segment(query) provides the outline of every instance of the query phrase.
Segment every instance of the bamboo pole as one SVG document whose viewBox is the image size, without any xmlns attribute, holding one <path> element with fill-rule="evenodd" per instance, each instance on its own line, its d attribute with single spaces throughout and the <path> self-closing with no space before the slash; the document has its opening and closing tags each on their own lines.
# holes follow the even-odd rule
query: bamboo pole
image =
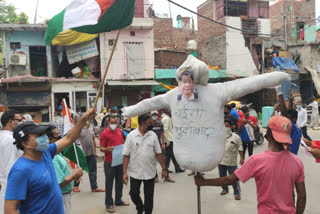
<svg viewBox="0 0 320 214">
<path fill-rule="evenodd" d="M 94 104 L 93 109 L 96 109 L 98 100 L 103 86 L 107 75 L 107 73 L 109 69 L 111 62 L 118 40 L 120 33 L 120 29 L 117 33 L 115 41 L 113 45 L 113 47 L 109 57 L 108 60 L 105 72 L 101 80 L 100 84 L 96 97 L 95 102 Z"/>
</svg>

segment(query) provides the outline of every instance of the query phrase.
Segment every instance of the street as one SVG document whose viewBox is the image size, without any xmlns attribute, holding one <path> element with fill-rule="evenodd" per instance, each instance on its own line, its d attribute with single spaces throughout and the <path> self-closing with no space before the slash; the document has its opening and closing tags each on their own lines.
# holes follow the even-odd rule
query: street
<svg viewBox="0 0 320 214">
<path fill-rule="evenodd" d="M 185 173 L 173 174 L 170 175 L 177 183 L 164 183 L 160 182 L 155 186 L 154 207 L 153 214 L 161 214 L 165 213 L 172 214 L 178 213 L 193 214 L 197 213 L 197 196 L 196 187 L 192 176 L 188 176 L 187 170 Z M 241 184 L 241 201 L 234 200 L 232 186 L 229 190 L 229 194 L 220 197 L 221 187 L 201 187 L 202 213 L 205 214 L 214 213 L 221 214 L 241 213 L 252 214 L 257 213 L 256 187 L 253 178 L 245 184 Z M 104 193 L 91 193 L 88 176 L 85 172 L 80 185 L 81 193 L 72 193 L 72 214 L 98 214 L 107 213 L 104 203 Z M 305 213 L 310 214 L 318 214 L 320 207 L 318 199 L 320 184 L 320 164 L 316 164 L 314 159 L 306 156 L 301 146 L 299 152 L 299 156 L 303 161 L 305 168 L 305 179 L 307 194 L 307 203 Z M 130 199 L 129 192 L 129 184 L 123 188 L 123 200 L 130 202 L 130 207 L 116 207 L 116 214 L 131 214 L 136 213 L 134 205 Z M 102 158 L 99 158 L 98 165 L 98 181 L 99 187 L 104 188 L 104 175 Z M 254 150 L 254 154 L 262 152 L 268 148 L 266 140 L 262 146 L 255 145 Z M 320 134 L 319 130 L 315 130 L 309 129 L 308 132 L 312 139 L 320 139 Z M 206 173 L 205 178 L 214 178 L 218 177 L 218 169 Z M 173 164 L 171 164 L 170 169 L 173 170 Z M 158 171 L 160 174 L 160 166 L 158 166 Z M 100 152 L 98 156 L 103 156 Z"/>
</svg>

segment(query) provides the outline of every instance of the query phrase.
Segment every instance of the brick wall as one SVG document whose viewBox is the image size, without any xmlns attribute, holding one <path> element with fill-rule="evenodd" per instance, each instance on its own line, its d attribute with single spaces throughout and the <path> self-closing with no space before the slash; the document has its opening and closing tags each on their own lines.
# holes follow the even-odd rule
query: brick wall
<svg viewBox="0 0 320 214">
<path fill-rule="evenodd" d="M 179 67 L 186 59 L 188 55 L 188 53 L 186 52 L 177 51 L 165 50 L 158 50 L 160 51 L 155 51 L 155 66 L 158 68 L 168 68 Z"/>
<path fill-rule="evenodd" d="M 317 37 L 317 41 L 320 41 L 320 31 L 319 29 L 316 33 Z"/>
<path fill-rule="evenodd" d="M 226 35 L 224 34 L 222 35 L 213 37 L 207 40 L 200 43 L 198 43 L 198 53 L 199 59 L 212 66 L 218 66 L 222 69 L 226 69 Z"/>
<path fill-rule="evenodd" d="M 315 0 L 301 0 L 301 2 L 298 2 L 290 0 L 283 0 L 277 3 L 270 6 L 270 10 L 271 32 L 274 34 L 283 34 L 284 30 L 284 15 L 287 13 L 287 23 L 288 41 L 295 41 L 298 35 L 296 27 L 296 22 L 304 22 L 310 25 L 315 23 L 314 18 L 315 20 Z M 275 37 L 278 39 L 285 39 L 282 35 L 281 37 Z M 291 7 L 291 12 L 286 12 L 288 11 L 288 7 Z"/>
<path fill-rule="evenodd" d="M 159 48 L 163 48 L 177 50 L 181 50 L 185 51 L 186 48 L 189 40 L 196 40 L 197 36 L 197 32 L 194 32 L 190 29 L 182 29 L 174 28 L 172 23 L 172 19 L 168 18 L 154 18 L 154 45 L 155 49 Z"/>
<path fill-rule="evenodd" d="M 190 17 L 182 17 L 181 20 L 182 24 L 182 28 L 185 29 L 190 29 L 191 25 L 190 23 L 191 21 Z"/>
<path fill-rule="evenodd" d="M 198 17 L 198 55 L 200 60 L 202 60 L 208 64 L 212 65 L 216 65 L 224 69 L 226 68 L 226 29 L 224 26 L 217 24 L 213 22 L 200 17 Z M 215 5 L 217 1 L 209 0 L 199 6 L 197 12 L 202 15 L 212 19 L 216 20 Z M 225 23 L 225 18 L 217 20 L 220 22 Z"/>
</svg>

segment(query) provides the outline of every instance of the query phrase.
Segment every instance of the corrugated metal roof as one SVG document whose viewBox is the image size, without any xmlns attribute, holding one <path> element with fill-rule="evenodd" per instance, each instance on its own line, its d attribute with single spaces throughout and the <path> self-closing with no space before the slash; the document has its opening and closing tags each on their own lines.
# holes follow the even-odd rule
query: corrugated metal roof
<svg viewBox="0 0 320 214">
<path fill-rule="evenodd" d="M 108 85 L 111 86 L 150 86 L 159 85 L 156 81 L 152 80 L 134 80 L 122 81 L 118 80 L 120 81 L 114 80 L 107 80 Z"/>
<path fill-rule="evenodd" d="M 20 31 L 46 31 L 46 25 L 44 24 L 0 24 L 0 31 L 7 31 L 11 32 Z"/>
</svg>

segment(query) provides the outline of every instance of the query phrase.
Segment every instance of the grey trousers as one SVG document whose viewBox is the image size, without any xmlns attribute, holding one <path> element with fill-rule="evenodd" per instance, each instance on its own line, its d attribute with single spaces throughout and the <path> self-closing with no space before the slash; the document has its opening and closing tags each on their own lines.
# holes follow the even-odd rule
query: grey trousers
<svg viewBox="0 0 320 214">
<path fill-rule="evenodd" d="M 71 194 L 69 193 L 67 194 L 63 194 L 63 198 L 64 210 L 64 214 L 69 214 L 73 213 L 70 211 L 72 211 L 71 206 Z"/>
</svg>

